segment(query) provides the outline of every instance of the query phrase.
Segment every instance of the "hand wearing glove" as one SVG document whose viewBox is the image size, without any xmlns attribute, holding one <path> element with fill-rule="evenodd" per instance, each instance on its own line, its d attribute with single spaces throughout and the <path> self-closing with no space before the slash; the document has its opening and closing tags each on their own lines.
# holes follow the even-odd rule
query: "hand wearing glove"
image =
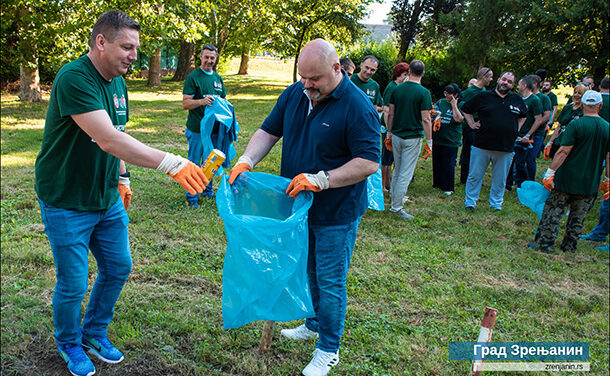
<svg viewBox="0 0 610 376">
<path fill-rule="evenodd" d="M 392 140 L 392 135 L 388 132 L 386 137 L 384 141 L 384 144 L 387 150 L 391 152 L 393 151 Z"/>
<path fill-rule="evenodd" d="M 301 191 L 305 190 L 314 192 L 318 192 L 329 188 L 329 182 L 328 173 L 324 171 L 320 171 L 316 174 L 302 173 L 298 175 L 292 180 L 287 189 L 285 193 L 291 197 L 296 198 Z"/>
<path fill-rule="evenodd" d="M 233 183 L 240 174 L 246 171 L 251 171 L 254 164 L 252 160 L 248 156 L 242 155 L 238 160 L 237 164 L 231 169 L 230 174 L 229 181 L 228 179 L 229 184 L 233 184 Z"/>
<path fill-rule="evenodd" d="M 165 172 L 180 184 L 189 194 L 193 195 L 197 193 L 202 193 L 205 188 L 209 183 L 209 179 L 204 175 L 203 171 L 200 167 L 184 158 L 167 152 L 164 158 L 156 169 Z"/>
<path fill-rule="evenodd" d="M 441 120 L 440 116 L 439 116 L 435 118 L 433 122 L 433 132 L 436 132 L 440 130 L 441 126 Z"/>
<path fill-rule="evenodd" d="M 552 142 L 548 142 L 544 149 L 543 154 L 544 160 L 549 160 L 550 158 L 550 157 L 552 146 L 553 145 Z"/>
<path fill-rule="evenodd" d="M 608 177 L 605 177 L 604 181 L 600 184 L 598 191 L 603 191 L 604 193 L 602 197 L 603 200 L 607 200 L 610 196 L 610 181 Z"/>
<path fill-rule="evenodd" d="M 426 160 L 432 153 L 432 140 L 430 139 L 431 140 L 426 140 L 426 144 L 423 149 L 422 154 L 423 159 Z"/>
<path fill-rule="evenodd" d="M 122 201 L 123 201 L 125 209 L 128 209 L 131 201 L 132 196 L 132 192 L 130 189 L 130 174 L 128 170 L 126 173 L 119 175 L 118 190 Z"/>
<path fill-rule="evenodd" d="M 547 190 L 551 191 L 554 189 L 554 185 L 553 181 L 555 172 L 556 171 L 549 168 L 548 168 L 543 177 L 543 182 L 542 180 L 543 185 Z"/>
</svg>

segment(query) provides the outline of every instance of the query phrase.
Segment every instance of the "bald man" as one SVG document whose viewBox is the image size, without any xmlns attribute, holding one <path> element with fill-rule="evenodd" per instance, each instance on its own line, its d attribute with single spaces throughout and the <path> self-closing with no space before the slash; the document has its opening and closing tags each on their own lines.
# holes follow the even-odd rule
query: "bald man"
<svg viewBox="0 0 610 376">
<path fill-rule="evenodd" d="M 367 207 L 366 178 L 377 170 L 380 157 L 380 130 L 377 112 L 368 97 L 343 74 L 336 51 L 332 45 L 320 38 L 305 45 L 298 59 L 298 70 L 301 80 L 288 87 L 280 96 L 272 111 L 252 137 L 245 151 L 231 172 L 229 183 L 233 183 L 243 171 L 249 171 L 264 158 L 279 139 L 283 137 L 281 175 L 292 180 L 286 192 L 295 199 L 302 190 L 314 192 L 313 204 L 309 212 L 309 255 L 307 268 L 315 316 L 306 320 L 304 324 L 294 329 L 283 329 L 280 334 L 292 339 L 307 339 L 319 336 L 312 360 L 301 373 L 306 376 L 324 376 L 339 362 L 338 352 L 345 319 L 347 295 L 346 290 L 346 278 L 360 220 Z"/>
</svg>

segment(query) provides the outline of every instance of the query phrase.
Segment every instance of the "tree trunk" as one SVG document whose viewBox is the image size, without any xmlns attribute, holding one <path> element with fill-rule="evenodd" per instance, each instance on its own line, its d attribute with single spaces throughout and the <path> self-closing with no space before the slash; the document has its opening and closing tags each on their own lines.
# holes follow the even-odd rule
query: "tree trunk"
<svg viewBox="0 0 610 376">
<path fill-rule="evenodd" d="M 248 65 L 250 57 L 249 52 L 245 52 L 247 53 L 242 53 L 241 58 L 240 65 L 238 73 L 238 75 L 247 75 L 248 73 Z"/>
<path fill-rule="evenodd" d="M 180 44 L 180 49 L 177 67 L 176 72 L 170 81 L 184 81 L 188 75 L 195 69 L 195 44 L 187 42 L 183 39 Z"/>
<path fill-rule="evenodd" d="M 20 66 L 20 84 L 19 99 L 22 101 L 34 102 L 38 102 L 42 101 L 42 97 L 39 86 L 39 71 L 37 66 L 33 69 L 22 63 Z"/>
<path fill-rule="evenodd" d="M 149 68 L 149 72 L 147 86 L 161 86 L 161 71 L 160 67 L 161 57 L 161 49 L 157 49 L 154 54 L 150 56 Z"/>
</svg>

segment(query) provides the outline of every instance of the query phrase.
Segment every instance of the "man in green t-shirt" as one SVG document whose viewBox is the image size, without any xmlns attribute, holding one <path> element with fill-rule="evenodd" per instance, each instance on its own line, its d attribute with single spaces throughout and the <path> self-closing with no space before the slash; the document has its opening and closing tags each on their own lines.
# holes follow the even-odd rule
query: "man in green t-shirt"
<svg viewBox="0 0 610 376">
<path fill-rule="evenodd" d="M 351 76 L 351 81 L 366 94 L 373 104 L 378 112 L 383 111 L 383 100 L 380 91 L 380 86 L 372 77 L 378 69 L 378 60 L 375 56 L 369 55 L 365 57 L 360 66 L 360 71 L 356 74 Z"/>
<path fill-rule="evenodd" d="M 115 304 L 131 270 L 132 264 L 127 231 L 128 217 L 118 191 L 120 160 L 140 166 L 164 171 L 192 193 L 201 192 L 208 181 L 200 168 L 184 158 L 146 146 L 123 132 L 129 118 L 127 89 L 123 77 L 132 62 L 136 60 L 139 43 L 139 25 L 125 13 L 114 10 L 102 14 L 93 28 L 88 53 L 62 67 L 55 78 L 51 91 L 41 149 L 35 164 L 35 188 L 41 210 L 41 215 L 54 257 L 57 280 L 53 296 L 53 318 L 58 349 L 70 372 L 78 376 L 87 376 L 95 373 L 95 367 L 83 349 L 109 363 L 117 363 L 123 360 L 123 355 L 107 338 L 107 328 L 112 319 Z M 81 326 L 81 305 L 87 290 L 89 249 L 98 262 L 98 273 Z"/>
<path fill-rule="evenodd" d="M 217 52 L 216 47 L 210 44 L 206 44 L 202 48 L 200 57 L 201 61 L 200 67 L 189 74 L 185 80 L 183 91 L 182 107 L 188 111 L 188 114 L 185 133 L 188 143 L 188 159 L 197 165 L 201 166 L 207 157 L 203 155 L 203 145 L 200 132 L 201 122 L 207 107 L 212 105 L 215 97 L 226 98 L 226 90 L 221 76 L 213 69 L 217 59 Z M 198 194 L 192 195 L 188 192 L 186 192 L 187 201 L 190 207 L 199 208 L 198 198 Z M 212 181 L 210 183 L 202 194 L 202 196 L 213 198 L 214 197 Z M 218 125 L 216 125 L 211 134 L 212 142 L 215 146 L 218 136 Z"/>
<path fill-rule="evenodd" d="M 533 148 L 529 150 L 526 158 L 527 162 L 528 174 L 531 180 L 535 180 L 537 164 L 536 160 L 539 156 L 543 148 L 546 135 L 546 125 L 551 117 L 552 105 L 550 98 L 539 90 L 542 79 L 537 74 L 528 76 L 533 80 L 533 88 L 532 92 L 540 99 L 542 107 L 542 123 L 536 128 L 530 129 L 532 144 Z"/>
<path fill-rule="evenodd" d="M 601 80 L 600 85 L 600 93 L 602 97 L 602 107 L 600 110 L 599 115 L 606 120 L 610 122 L 610 77 L 606 76 Z"/>
<path fill-rule="evenodd" d="M 557 109 L 558 107 L 558 99 L 556 94 L 552 92 L 552 81 L 545 79 L 542 84 L 541 91 L 548 96 L 551 102 L 551 115 L 546 127 L 550 128 L 557 117 L 558 113 Z"/>
<path fill-rule="evenodd" d="M 468 177 L 472 144 L 473 143 L 475 131 L 465 122 L 462 125 L 462 148 L 459 161 L 460 167 L 460 183 L 465 185 Z M 480 92 L 485 90 L 485 87 L 488 86 L 493 79 L 493 71 L 487 67 L 483 67 L 478 70 L 477 75 L 472 85 L 469 82 L 468 88 L 463 91 L 462 93 L 463 103 L 467 102 Z M 477 116 L 474 120 L 478 120 Z"/>
<path fill-rule="evenodd" d="M 420 84 L 425 72 L 424 62 L 416 59 L 409 64 L 409 76 L 408 80 L 397 86 L 391 94 L 388 115 L 386 121 L 387 133 L 386 144 L 391 142 L 395 166 L 393 172 L 391 186 L 391 203 L 390 212 L 395 213 L 403 219 L 410 219 L 414 217 L 403 210 L 403 198 L 407 192 L 410 183 L 412 179 L 422 142 L 422 136 L 426 138 L 425 154 L 432 154 L 432 128 L 430 114 L 432 103 L 430 92 Z"/>
<path fill-rule="evenodd" d="M 598 189 L 604 191 L 604 199 L 608 198 L 608 176 L 610 176 L 610 130 L 608 122 L 601 118 L 598 113 L 602 105 L 602 94 L 589 89 L 582 97 L 583 116 L 578 119 L 572 121 L 566 129 L 561 145 L 550 166 L 544 174 L 543 184 L 551 193 L 545 205 L 535 238 L 535 243 L 530 243 L 529 246 L 551 254 L 565 209 L 569 205 L 570 211 L 567 221 L 565 234 L 560 249 L 565 252 L 575 252 L 579 236 L 582 232 L 585 216 L 594 204 Z M 600 178 L 602 173 L 604 159 L 606 163 L 606 172 L 604 181 L 600 184 Z"/>
</svg>

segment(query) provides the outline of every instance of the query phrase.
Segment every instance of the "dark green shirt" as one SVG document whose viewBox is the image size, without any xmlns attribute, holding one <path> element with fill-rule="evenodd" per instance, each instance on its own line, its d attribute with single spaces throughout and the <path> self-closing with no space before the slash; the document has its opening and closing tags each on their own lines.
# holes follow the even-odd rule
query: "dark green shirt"
<svg viewBox="0 0 610 376">
<path fill-rule="evenodd" d="M 542 107 L 542 114 L 544 117 L 544 112 L 549 111 L 552 117 L 552 103 L 549 97 L 545 94 L 540 91 L 536 94 L 541 101 Z M 546 124 L 545 122 L 545 124 L 541 124 L 536 131 L 533 136 L 545 136 L 546 132 L 545 128 Z"/>
<path fill-rule="evenodd" d="M 602 97 L 603 103 L 602 107 L 599 113 L 599 115 L 607 121 L 610 122 L 610 94 L 608 93 L 601 93 Z"/>
<path fill-rule="evenodd" d="M 84 211 L 97 211 L 109 209 L 119 198 L 118 188 L 119 159 L 103 151 L 76 123 L 71 116 L 104 109 L 116 129 L 123 131 L 129 118 L 129 110 L 126 84 L 123 77 L 118 77 L 109 82 L 104 79 L 95 68 L 89 58 L 85 55 L 80 58 L 63 66 L 58 73 L 53 84 L 46 119 L 41 150 L 35 162 L 35 190 L 40 199 L 50 205 L 64 209 Z"/>
<path fill-rule="evenodd" d="M 359 88 L 364 92 L 374 105 L 380 106 L 384 104 L 382 98 L 380 91 L 380 87 L 378 83 L 371 78 L 366 82 L 361 81 L 357 73 L 351 76 L 351 81 Z"/>
<path fill-rule="evenodd" d="M 412 81 L 406 81 L 395 88 L 390 97 L 390 104 L 395 105 L 394 112 L 393 126 L 391 133 L 403 139 L 420 138 L 424 136 L 421 112 L 432 109 L 432 102 L 430 92 L 420 84 Z"/>
<path fill-rule="evenodd" d="M 444 98 L 436 102 L 436 104 L 441 114 L 441 126 L 438 132 L 433 132 L 433 141 L 434 145 L 439 145 L 451 147 L 459 147 L 462 133 L 462 122 L 458 123 L 453 119 L 453 110 L 451 104 Z M 461 108 L 464 102 L 458 102 L 458 109 Z"/>
<path fill-rule="evenodd" d="M 528 109 L 526 120 L 521 128 L 518 133 L 518 136 L 522 137 L 529 133 L 530 128 L 534 124 L 535 120 L 535 116 L 542 114 L 542 106 L 541 101 L 537 95 L 531 93 L 531 95 L 523 99 Z M 533 137 L 530 133 L 530 139 Z M 542 127 L 544 130 L 544 125 Z"/>
<path fill-rule="evenodd" d="M 463 91 L 462 90 L 462 94 L 463 102 L 466 103 L 467 102 L 480 92 L 485 91 L 485 88 L 479 88 L 479 87 L 475 85 L 471 85 Z M 469 126 L 465 120 L 462 124 L 463 129 L 464 128 L 468 128 L 468 130 L 470 130 Z M 476 121 L 474 122 L 478 121 L 478 114 L 474 114 L 472 118 Z"/>
<path fill-rule="evenodd" d="M 557 138 L 554 143 L 560 145 L 563 137 L 563 133 L 564 133 L 567 126 L 571 121 L 577 119 L 583 115 L 582 106 L 575 110 L 573 107 L 574 103 L 573 102 L 565 105 L 559 115 L 557 119 L 561 127 Z"/>
<path fill-rule="evenodd" d="M 397 86 L 398 86 L 395 81 L 390 81 L 390 82 L 386 87 L 383 94 L 383 105 L 385 106 L 389 106 L 390 102 L 390 98 L 392 93 Z M 388 130 L 385 127 L 386 123 L 385 122 L 384 116 L 382 116 L 381 119 L 382 129 L 382 133 L 384 133 Z"/>
<path fill-rule="evenodd" d="M 188 75 L 184 83 L 183 94 L 191 96 L 195 99 L 201 99 L 208 95 L 218 96 L 224 98 L 226 97 L 226 90 L 222 78 L 214 70 L 209 75 L 200 68 L 198 68 Z M 200 106 L 196 108 L 188 111 L 187 126 L 188 129 L 193 132 L 200 133 L 200 124 L 205 112 L 205 106 Z"/>
<path fill-rule="evenodd" d="M 549 93 L 547 95 L 549 98 L 551 102 L 551 106 L 558 106 L 558 99 L 556 95 L 551 91 L 549 91 Z"/>
<path fill-rule="evenodd" d="M 608 122 L 600 117 L 584 116 L 571 122 L 567 127 L 560 146 L 574 146 L 564 163 L 557 170 L 554 180 L 556 189 L 569 194 L 592 195 L 596 193 L 598 189 L 603 168 L 603 163 L 610 148 L 610 130 Z"/>
</svg>

